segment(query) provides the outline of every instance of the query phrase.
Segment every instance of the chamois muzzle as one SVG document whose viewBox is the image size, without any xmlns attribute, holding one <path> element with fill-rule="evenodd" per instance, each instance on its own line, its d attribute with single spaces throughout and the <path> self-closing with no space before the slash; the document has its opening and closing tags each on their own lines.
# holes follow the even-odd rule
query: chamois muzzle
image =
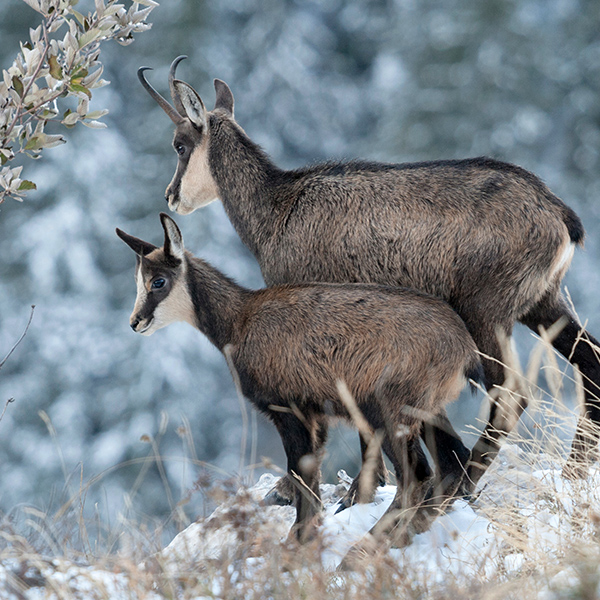
<svg viewBox="0 0 600 600">
<path fill-rule="evenodd" d="M 153 316 L 148 319 L 143 319 L 137 316 L 132 316 L 130 320 L 130 326 L 134 332 L 144 335 L 150 335 L 150 331 L 151 327 L 154 322 Z"/>
</svg>

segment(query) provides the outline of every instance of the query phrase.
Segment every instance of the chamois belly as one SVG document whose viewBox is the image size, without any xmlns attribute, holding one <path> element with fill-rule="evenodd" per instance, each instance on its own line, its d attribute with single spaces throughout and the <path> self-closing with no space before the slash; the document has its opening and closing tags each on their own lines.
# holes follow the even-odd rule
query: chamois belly
<svg viewBox="0 0 600 600">
<path fill-rule="evenodd" d="M 288 407 L 295 405 L 302 411 L 319 412 L 347 417 L 346 405 L 340 400 L 337 383 L 343 380 L 359 407 L 385 398 L 390 402 L 436 413 L 445 402 L 455 398 L 464 384 L 464 371 L 477 360 L 475 346 L 462 322 L 450 308 L 436 299 L 410 290 L 364 285 L 324 285 L 318 286 L 274 288 L 257 293 L 260 309 L 248 319 L 243 340 L 235 349 L 233 356 L 244 393 L 260 410 L 269 413 L 271 406 Z"/>
</svg>

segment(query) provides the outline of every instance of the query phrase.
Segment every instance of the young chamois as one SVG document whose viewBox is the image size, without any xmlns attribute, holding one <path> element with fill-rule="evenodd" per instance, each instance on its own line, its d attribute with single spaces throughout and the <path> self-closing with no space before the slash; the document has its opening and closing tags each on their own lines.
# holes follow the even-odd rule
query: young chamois
<svg viewBox="0 0 600 600">
<path fill-rule="evenodd" d="M 267 285 L 308 282 L 362 282 L 414 288 L 445 300 L 458 312 L 483 355 L 486 384 L 493 397 L 505 379 L 501 338 L 510 338 L 515 321 L 523 323 L 536 332 L 562 319 L 563 327 L 552 341 L 554 347 L 581 370 L 584 382 L 585 406 L 564 473 L 583 477 L 587 465 L 597 457 L 598 433 L 589 433 L 588 423 L 600 424 L 600 367 L 596 340 L 583 329 L 568 307 L 559 287 L 577 246 L 583 244 L 584 230 L 580 219 L 533 174 L 517 166 L 486 158 L 395 164 L 358 161 L 327 163 L 290 171 L 279 169 L 234 120 L 234 98 L 227 84 L 215 79 L 216 105 L 209 112 L 192 86 L 174 77 L 181 56 L 172 63 L 169 78 L 173 107 L 144 79 L 145 66 L 138 70 L 140 81 L 176 125 L 173 146 L 179 157 L 176 172 L 165 193 L 169 208 L 185 215 L 219 198 L 243 242 L 255 254 Z M 525 407 L 524 400 L 512 407 L 503 395 L 496 393 L 486 428 L 470 453 L 446 422 L 433 431 L 433 453 L 451 488 L 469 494 L 497 453 L 500 443 Z"/>
<path fill-rule="evenodd" d="M 322 283 L 276 286 L 254 291 L 242 288 L 207 263 L 186 251 L 177 225 L 167 214 L 160 214 L 165 240 L 162 249 L 116 229 L 118 234 L 137 254 L 136 280 L 137 296 L 130 323 L 133 330 L 147 336 L 174 321 L 186 321 L 201 331 L 221 351 L 229 355 L 231 364 L 238 374 L 243 394 L 276 425 L 286 451 L 288 477 L 295 481 L 296 534 L 301 541 L 311 537 L 319 498 L 318 465 L 327 433 L 328 416 L 350 418 L 336 386 L 343 381 L 372 430 L 382 436 L 382 448 L 393 464 L 399 485 L 395 498 L 385 517 L 372 531 L 380 541 L 390 539 L 397 544 L 407 543 L 410 533 L 425 529 L 437 499 L 423 496 L 431 473 L 418 439 L 422 420 L 434 417 L 446 403 L 455 399 L 469 377 L 480 381 L 483 372 L 475 344 L 462 321 L 445 301 L 413 290 L 369 284 L 332 284 Z"/>
</svg>

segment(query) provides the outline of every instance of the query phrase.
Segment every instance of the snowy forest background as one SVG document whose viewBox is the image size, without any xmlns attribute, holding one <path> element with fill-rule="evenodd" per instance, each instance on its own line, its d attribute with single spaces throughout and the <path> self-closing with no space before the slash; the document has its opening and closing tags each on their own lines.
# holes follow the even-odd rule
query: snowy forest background
<svg viewBox="0 0 600 600">
<path fill-rule="evenodd" d="M 588 233 L 585 250 L 577 252 L 566 282 L 581 319 L 599 336 L 600 250 L 600 6 L 596 0 L 454 0 L 443 2 L 405 0 L 341 1 L 164 0 L 151 14 L 152 30 L 137 37 L 132 46 L 104 45 L 101 57 L 110 85 L 94 93 L 93 108 L 110 108 L 106 130 L 92 131 L 79 126 L 66 132 L 67 145 L 45 152 L 29 174 L 39 186 L 22 204 L 9 199 L 0 208 L 0 356 L 8 352 L 25 327 L 32 303 L 37 310 L 26 338 L 0 372 L 0 404 L 14 397 L 0 424 L 0 512 L 16 519 L 23 504 L 54 511 L 85 484 L 85 510 L 109 521 L 120 514 L 164 520 L 175 504 L 192 493 L 184 509 L 191 520 L 203 511 L 202 494 L 193 492 L 195 480 L 206 472 L 219 479 L 239 475 L 242 434 L 250 435 L 244 463 L 264 455 L 285 466 L 278 435 L 261 417 L 247 427 L 224 359 L 190 326 L 176 324 L 146 339 L 131 332 L 128 321 L 135 295 L 132 254 L 114 234 L 115 226 L 157 244 L 162 241 L 157 212 L 165 210 L 164 193 L 177 161 L 171 146 L 172 123 L 139 85 L 135 72 L 140 65 L 155 67 L 147 78 L 166 95 L 168 64 L 180 53 L 190 57 L 179 66 L 179 76 L 195 86 L 209 108 L 214 104 L 213 77 L 224 79 L 235 93 L 237 122 L 282 166 L 290 168 L 325 159 L 361 157 L 387 161 L 408 161 L 488 155 L 516 163 L 534 172 L 581 215 Z M 237 237 L 218 202 L 188 217 L 176 217 L 189 248 L 250 288 L 263 285 L 258 267 Z M 39 16 L 21 0 L 2 0 L 0 7 L 0 65 L 6 69 Z M 358 445 L 353 431 L 337 431 L 324 465 L 326 479 L 333 481 L 337 468 L 357 469 Z M 456 424 L 475 423 L 481 398 L 465 396 L 450 411 Z M 168 489 L 158 466 L 142 459 L 157 452 L 163 457 Z M 519 348 L 527 349 L 530 334 L 519 332 Z M 194 455 L 219 470 L 194 465 Z M 82 11 L 93 8 L 93 2 L 81 0 Z"/>
</svg>

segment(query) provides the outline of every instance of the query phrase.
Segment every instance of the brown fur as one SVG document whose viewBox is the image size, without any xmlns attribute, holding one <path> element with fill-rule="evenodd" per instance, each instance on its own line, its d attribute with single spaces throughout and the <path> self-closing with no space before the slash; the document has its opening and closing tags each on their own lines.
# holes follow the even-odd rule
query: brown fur
<svg viewBox="0 0 600 600">
<path fill-rule="evenodd" d="M 251 141 L 232 116 L 233 96 L 225 103 L 222 81 L 214 110 L 200 115 L 182 114 L 182 122 L 176 126 L 175 140 L 194 145 L 206 139 L 210 174 L 227 213 L 243 241 L 257 258 L 267 285 L 316 281 L 343 282 L 367 282 L 415 288 L 446 300 L 463 319 L 481 352 L 493 358 L 484 362 L 488 388 L 503 384 L 502 352 L 496 332 L 510 336 L 515 322 L 520 320 L 536 331 L 564 315 L 569 324 L 554 346 L 582 370 L 585 383 L 586 415 L 600 424 L 600 364 L 593 351 L 594 338 L 588 334 L 578 343 L 580 326 L 567 307 L 558 287 L 573 254 L 566 248 L 583 243 L 584 232 L 580 219 L 533 174 L 517 166 L 486 158 L 395 164 L 361 162 L 329 163 L 291 171 L 281 170 Z M 468 479 L 461 489 L 470 491 L 498 451 L 500 440 L 508 431 L 494 431 L 502 418 L 500 407 L 493 406 L 490 421 L 471 455 L 457 439 L 438 430 L 436 453 L 449 477 L 460 478 L 468 461 Z M 182 181 L 193 176 L 183 154 L 168 193 L 169 206 L 176 211 L 184 200 L 179 193 Z M 569 462 L 585 463 L 590 450 L 596 443 L 580 431 Z M 189 85 L 179 81 L 173 91 L 175 100 L 185 97 L 192 103 L 197 94 Z"/>
<path fill-rule="evenodd" d="M 446 303 L 434 297 L 408 289 L 364 284 L 316 284 L 282 285 L 256 291 L 245 290 L 201 260 L 184 251 L 181 235 L 169 216 L 162 214 L 166 245 L 142 255 L 139 276 L 143 277 L 131 322 L 135 330 L 140 323 L 155 322 L 154 315 L 161 311 L 162 319 L 149 333 L 176 320 L 189 319 L 169 301 L 172 293 L 189 296 L 185 304 L 194 306 L 194 324 L 222 351 L 227 351 L 239 376 L 243 394 L 277 426 L 287 454 L 289 477 L 299 476 L 318 500 L 318 466 L 329 415 L 350 419 L 335 384 L 343 380 L 373 431 L 383 432 L 384 447 L 405 490 L 423 486 L 429 474 L 418 440 L 423 419 L 434 417 L 446 403 L 456 398 L 468 377 L 478 376 L 481 368 L 476 347 L 461 319 Z M 314 503 L 299 486 L 296 491 L 297 535 L 302 540 L 311 535 L 310 522 L 316 514 Z M 390 534 L 401 522 L 399 511 L 407 506 L 400 488 L 377 535 Z M 140 240 L 118 230 L 119 236 L 139 254 L 145 251 Z M 434 501 L 428 498 L 418 515 L 432 508 Z M 314 466 L 306 468 L 306 455 L 313 456 Z M 162 281 L 164 286 L 153 292 L 154 281 Z M 414 527 L 423 527 L 421 521 L 409 520 Z"/>
</svg>

